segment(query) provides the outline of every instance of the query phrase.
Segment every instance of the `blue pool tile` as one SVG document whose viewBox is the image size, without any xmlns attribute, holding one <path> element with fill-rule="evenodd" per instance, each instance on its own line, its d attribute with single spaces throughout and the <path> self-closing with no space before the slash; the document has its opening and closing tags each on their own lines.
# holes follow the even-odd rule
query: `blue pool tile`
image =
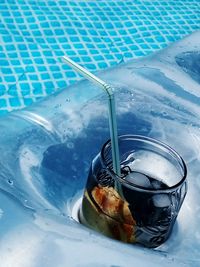
<svg viewBox="0 0 200 267">
<path fill-rule="evenodd" d="M 80 42 L 80 41 L 79 37 L 70 36 L 69 38 L 72 43 Z"/>
<path fill-rule="evenodd" d="M 43 29 L 47 28 L 51 28 L 50 23 L 51 22 L 45 21 L 40 23 L 40 27 Z"/>
<path fill-rule="evenodd" d="M 95 55 L 98 54 L 98 50 L 96 49 L 92 49 L 91 48 L 90 53 Z M 93 58 L 95 59 L 94 56 Z M 88 48 L 89 48 L 89 47 L 88 46 Z"/>
<path fill-rule="evenodd" d="M 154 43 L 154 39 L 152 38 L 148 38 L 150 37 L 146 38 L 146 41 L 150 43 Z M 162 38 L 162 37 L 161 36 L 161 38 Z"/>
<path fill-rule="evenodd" d="M 86 62 L 85 67 L 88 68 L 90 70 L 96 70 L 96 68 L 97 68 L 95 64 L 87 64 Z"/>
<path fill-rule="evenodd" d="M 54 80 L 55 79 L 59 79 L 63 77 L 62 73 L 58 72 L 54 72 L 53 75 Z"/>
<path fill-rule="evenodd" d="M 34 87 L 33 94 L 36 95 L 42 95 L 43 93 L 43 92 L 42 88 L 37 86 L 38 87 Z"/>
<path fill-rule="evenodd" d="M 35 89 L 42 90 L 42 84 L 39 82 L 32 82 L 32 87 Z"/>
<path fill-rule="evenodd" d="M 0 59 L 5 59 L 6 58 L 6 54 L 1 52 L 0 53 Z"/>
<path fill-rule="evenodd" d="M 24 90 L 22 91 L 21 92 L 22 96 L 24 97 L 25 96 L 29 96 L 30 95 L 30 91 L 28 90 Z"/>
<path fill-rule="evenodd" d="M 33 103 L 33 99 L 31 98 L 25 98 L 23 99 L 25 106 L 28 106 L 32 104 Z"/>
<path fill-rule="evenodd" d="M 114 56 L 109 54 L 104 56 L 109 60 L 113 60 L 114 58 Z"/>
<path fill-rule="evenodd" d="M 35 67 L 33 66 L 29 66 L 26 68 L 26 72 L 29 73 L 35 73 Z"/>
<path fill-rule="evenodd" d="M 98 61 L 96 62 L 104 60 L 103 56 L 99 55 L 95 56 L 94 57 L 95 61 Z"/>
<path fill-rule="evenodd" d="M 76 31 L 74 29 L 70 28 L 68 28 L 67 30 L 66 28 L 66 33 L 70 35 L 76 35 Z"/>
<path fill-rule="evenodd" d="M 101 49 L 101 50 L 107 47 L 104 43 L 99 43 L 95 46 L 97 46 L 97 48 Z"/>
<path fill-rule="evenodd" d="M 30 24 L 29 26 L 31 30 L 33 30 L 38 29 L 38 25 L 34 23 L 35 24 Z"/>
<path fill-rule="evenodd" d="M 98 67 L 102 69 L 108 67 L 107 63 L 103 62 L 99 62 L 98 65 Z"/>
<path fill-rule="evenodd" d="M 149 32 L 143 32 L 142 36 L 143 34 L 143 37 L 148 37 L 153 35 Z M 155 31 L 154 34 L 156 34 Z"/>
<path fill-rule="evenodd" d="M 9 66 L 9 61 L 1 59 L 1 64 L 0 62 L 1 66 L 7 67 L 5 66 Z"/>
<path fill-rule="evenodd" d="M 30 84 L 28 83 L 20 83 L 20 87 L 22 91 L 30 91 Z"/>
<path fill-rule="evenodd" d="M 23 12 L 24 16 L 28 17 L 33 15 L 33 13 L 32 12 L 28 10 L 29 11 L 26 10 L 24 11 Z M 25 6 L 22 6 L 22 11 L 24 7 Z"/>
<path fill-rule="evenodd" d="M 65 53 L 63 52 L 64 51 L 58 50 L 54 52 L 57 57 L 60 57 L 65 55 Z"/>
<path fill-rule="evenodd" d="M 133 54 L 129 52 L 125 52 L 123 55 L 128 58 L 132 58 L 133 56 Z"/>
<path fill-rule="evenodd" d="M 3 95 L 6 91 L 6 86 L 4 84 L 0 84 L 0 95 Z"/>
<path fill-rule="evenodd" d="M 14 23 L 14 19 L 10 18 L 10 17 L 5 17 L 4 21 L 7 23 L 10 24 Z M 2 13 L 1 13 L 2 14 Z M 3 15 L 2 16 L 3 16 Z"/>
<path fill-rule="evenodd" d="M 15 18 L 15 22 L 21 24 L 25 23 L 24 22 L 24 21 L 23 17 L 17 17 L 19 18 Z"/>
<path fill-rule="evenodd" d="M 150 44 L 151 48 L 156 49 L 154 50 L 161 48 L 156 44 L 151 44 L 151 46 Z M 147 48 L 148 50 L 148 47 Z"/>
<path fill-rule="evenodd" d="M 37 81 L 39 79 L 38 75 L 34 74 L 29 74 L 28 76 L 31 81 Z M 42 73 L 41 76 L 43 75 Z"/>
<path fill-rule="evenodd" d="M 46 58 L 47 64 L 55 64 L 56 62 L 54 58 Z"/>
<path fill-rule="evenodd" d="M 55 34 L 59 36 L 60 35 L 64 35 L 64 31 L 61 29 L 55 29 Z"/>
<path fill-rule="evenodd" d="M 51 87 L 50 88 L 46 88 L 45 90 L 48 95 L 53 93 L 55 89 L 56 88 Z"/>
<path fill-rule="evenodd" d="M 7 35 L 8 36 L 3 36 L 3 38 L 4 42 L 9 43 L 7 42 L 12 42 L 12 37 Z"/>
<path fill-rule="evenodd" d="M 110 30 L 108 29 L 114 29 L 114 25 L 112 23 L 106 22 L 105 25 L 106 29 Z"/>
<path fill-rule="evenodd" d="M 74 44 L 74 48 L 77 49 L 83 49 L 84 48 L 83 44 L 79 43 L 75 43 L 77 44 Z"/>
<path fill-rule="evenodd" d="M 53 35 L 53 31 L 50 29 L 46 29 L 45 31 L 44 29 L 44 34 L 47 36 L 52 36 Z"/>
<path fill-rule="evenodd" d="M 83 56 L 82 59 L 84 63 L 92 62 L 92 59 L 88 56 Z"/>
<path fill-rule="evenodd" d="M 71 78 L 77 77 L 76 76 L 76 75 L 73 71 L 69 71 L 66 73 L 66 77 Z"/>
<path fill-rule="evenodd" d="M 63 37 L 58 37 L 59 44 L 60 43 L 64 43 L 64 44 L 68 42 L 67 38 Z"/>
<path fill-rule="evenodd" d="M 7 67 L 1 67 L 1 72 L 6 75 L 8 74 L 12 74 L 12 72 L 13 72 L 11 68 Z"/>
<path fill-rule="evenodd" d="M 138 57 L 146 55 L 145 54 L 145 53 L 141 51 L 137 51 L 133 53 Z M 147 55 L 149 52 L 150 51 L 147 51 Z"/>
<path fill-rule="evenodd" d="M 155 39 L 159 42 L 165 42 L 165 38 L 161 36 L 156 36 Z"/>
<path fill-rule="evenodd" d="M 45 87 L 48 88 L 54 88 L 54 86 L 53 82 L 49 81 L 48 82 L 44 82 Z"/>
<path fill-rule="evenodd" d="M 1 29 L 1 34 L 5 35 L 9 34 L 9 31 L 6 29 Z M 10 29 L 12 27 L 11 25 Z"/>
<path fill-rule="evenodd" d="M 6 50 L 9 51 L 16 51 L 16 49 L 14 45 L 10 44 L 6 45 Z"/>
<path fill-rule="evenodd" d="M 42 15 L 40 15 L 37 17 L 40 22 L 42 21 L 46 21 L 46 17 Z M 51 19 L 54 20 L 56 20 L 56 17 L 54 16 L 49 16 L 48 19 L 49 17 L 49 21 L 51 21 Z M 37 15 L 39 12 L 36 12 Z M 32 25 L 33 25 L 33 24 L 32 23 Z"/>
<path fill-rule="evenodd" d="M 3 17 L 9 17 L 10 16 L 10 12 L 8 11 L 2 11 L 1 14 Z"/>
<path fill-rule="evenodd" d="M 139 50 L 139 46 L 138 45 L 134 45 L 134 43 L 133 45 L 131 44 L 130 47 L 131 50 Z M 130 41 L 130 43 L 131 43 L 133 42 Z"/>
<path fill-rule="evenodd" d="M 42 32 L 39 30 L 35 30 L 34 29 L 33 34 L 35 37 L 42 36 Z"/>
<path fill-rule="evenodd" d="M 7 83 L 11 83 L 16 82 L 16 80 L 14 76 L 10 75 L 6 76 L 5 75 L 5 80 Z M 1 89 L 0 88 L 0 90 L 1 90 Z"/>
<path fill-rule="evenodd" d="M 66 54 L 69 56 L 73 56 L 77 54 L 76 53 L 74 50 L 69 50 L 69 52 L 68 50 Z"/>
<path fill-rule="evenodd" d="M 42 66 L 37 65 L 37 70 L 40 72 L 38 73 L 45 72 L 47 71 L 47 69 L 45 65 L 40 65 Z"/>
<path fill-rule="evenodd" d="M 23 58 L 28 58 L 29 57 L 29 53 L 28 52 L 20 51 L 20 56 Z"/>
<path fill-rule="evenodd" d="M 4 108 L 7 107 L 7 103 L 5 99 L 0 99 L 0 108 Z"/>
<path fill-rule="evenodd" d="M 21 103 L 19 99 L 17 98 L 11 98 L 10 97 L 9 102 L 12 107 L 20 107 L 21 105 Z"/>
<path fill-rule="evenodd" d="M 98 22 L 94 22 L 94 25 L 96 29 L 103 29 L 104 28 L 102 24 Z"/>
<path fill-rule="evenodd" d="M 66 87 L 66 81 L 59 81 L 57 82 L 58 88 L 62 88 Z"/>
<path fill-rule="evenodd" d="M 24 72 L 24 68 L 20 67 L 15 67 L 14 69 L 17 74 L 22 73 Z"/>
<path fill-rule="evenodd" d="M 35 58 L 35 60 L 34 60 L 36 64 L 42 64 L 43 65 L 44 64 L 44 60 L 41 58 Z M 44 68 L 45 70 L 45 67 Z"/>
<path fill-rule="evenodd" d="M 88 54 L 86 50 L 82 49 L 84 50 L 80 50 L 78 51 L 79 55 L 83 56 L 81 55 L 87 55 Z"/>
<path fill-rule="evenodd" d="M 38 51 L 32 51 L 31 54 L 33 57 L 40 57 L 41 55 L 42 54 Z"/>
<path fill-rule="evenodd" d="M 14 97 L 18 98 L 19 94 L 16 87 L 16 84 L 11 84 L 13 85 L 10 85 L 6 92 L 6 94 L 12 97 Z M 20 90 L 20 87 L 17 89 Z"/>
</svg>

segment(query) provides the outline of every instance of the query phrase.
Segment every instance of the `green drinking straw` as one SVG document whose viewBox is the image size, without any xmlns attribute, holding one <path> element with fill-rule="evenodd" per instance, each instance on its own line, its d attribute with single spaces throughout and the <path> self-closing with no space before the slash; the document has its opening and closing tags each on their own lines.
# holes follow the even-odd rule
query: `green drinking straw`
<svg viewBox="0 0 200 267">
<path fill-rule="evenodd" d="M 111 141 L 112 155 L 113 165 L 113 169 L 115 173 L 119 176 L 121 175 L 120 163 L 119 156 L 119 149 L 118 142 L 117 125 L 115 107 L 115 99 L 113 90 L 111 86 L 81 66 L 76 63 L 72 60 L 66 56 L 61 57 L 66 63 L 85 77 L 89 80 L 91 81 L 102 88 L 107 94 L 108 98 L 109 118 L 109 122 Z"/>
</svg>

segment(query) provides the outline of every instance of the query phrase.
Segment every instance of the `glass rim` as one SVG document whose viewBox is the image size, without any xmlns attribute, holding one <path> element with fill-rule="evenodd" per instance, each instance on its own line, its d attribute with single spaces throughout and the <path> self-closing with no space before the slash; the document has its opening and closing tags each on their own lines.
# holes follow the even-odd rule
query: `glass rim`
<svg viewBox="0 0 200 267">
<path fill-rule="evenodd" d="M 110 173 L 111 177 L 115 180 L 117 177 L 117 182 L 118 180 L 121 184 L 125 184 L 128 185 L 133 188 L 137 189 L 141 191 L 152 192 L 162 193 L 166 193 L 178 188 L 179 187 L 185 182 L 187 175 L 187 168 L 185 163 L 182 157 L 170 146 L 161 141 L 158 140 L 150 137 L 139 135 L 135 135 L 129 134 L 127 135 L 122 135 L 118 136 L 118 140 L 129 139 L 137 141 L 142 141 L 146 143 L 148 143 L 155 147 L 159 147 L 163 148 L 169 152 L 170 152 L 170 154 L 174 156 L 176 161 L 180 164 L 179 165 L 183 171 L 183 174 L 179 181 L 175 184 L 171 186 L 170 186 L 166 189 L 145 188 L 145 187 L 137 185 L 126 180 L 116 174 L 111 167 L 107 166 L 105 156 L 104 158 L 104 153 L 107 146 L 109 145 L 110 149 L 111 147 L 111 142 L 110 138 L 107 142 L 105 142 L 101 150 L 100 155 L 101 160 L 102 164 L 106 170 Z"/>
</svg>

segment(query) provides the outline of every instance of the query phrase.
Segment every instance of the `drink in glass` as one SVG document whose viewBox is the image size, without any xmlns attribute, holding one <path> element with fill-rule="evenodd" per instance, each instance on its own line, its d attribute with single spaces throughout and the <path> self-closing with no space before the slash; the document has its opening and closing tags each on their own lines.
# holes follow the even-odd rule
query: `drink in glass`
<svg viewBox="0 0 200 267">
<path fill-rule="evenodd" d="M 157 247 L 167 240 L 171 232 L 177 216 L 186 194 L 187 188 L 186 177 L 187 171 L 186 166 L 182 158 L 170 147 L 165 144 L 154 139 L 142 136 L 126 135 L 119 137 L 119 148 L 120 158 L 121 176 L 116 175 L 113 170 L 112 161 L 111 145 L 110 141 L 106 142 L 101 151 L 92 162 L 79 214 L 80 221 L 85 225 L 115 239 L 130 243 L 137 243 L 149 247 Z"/>
</svg>

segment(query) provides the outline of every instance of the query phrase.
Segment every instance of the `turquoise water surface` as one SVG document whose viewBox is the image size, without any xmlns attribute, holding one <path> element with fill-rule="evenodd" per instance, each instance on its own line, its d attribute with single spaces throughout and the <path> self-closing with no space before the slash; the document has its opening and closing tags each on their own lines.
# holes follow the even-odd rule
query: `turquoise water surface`
<svg viewBox="0 0 200 267">
<path fill-rule="evenodd" d="M 151 1 L 147 0 L 129 1 L 97 0 L 81 1 L 63 1 L 1 0 L 0 6 L 0 115 L 15 109 L 20 109 L 77 81 L 81 77 L 60 61 L 61 56 L 67 55 L 77 62 L 83 65 L 91 71 L 101 70 L 128 60 L 141 57 L 160 49 L 194 31 L 200 28 L 200 1 L 194 0 Z"/>
</svg>

